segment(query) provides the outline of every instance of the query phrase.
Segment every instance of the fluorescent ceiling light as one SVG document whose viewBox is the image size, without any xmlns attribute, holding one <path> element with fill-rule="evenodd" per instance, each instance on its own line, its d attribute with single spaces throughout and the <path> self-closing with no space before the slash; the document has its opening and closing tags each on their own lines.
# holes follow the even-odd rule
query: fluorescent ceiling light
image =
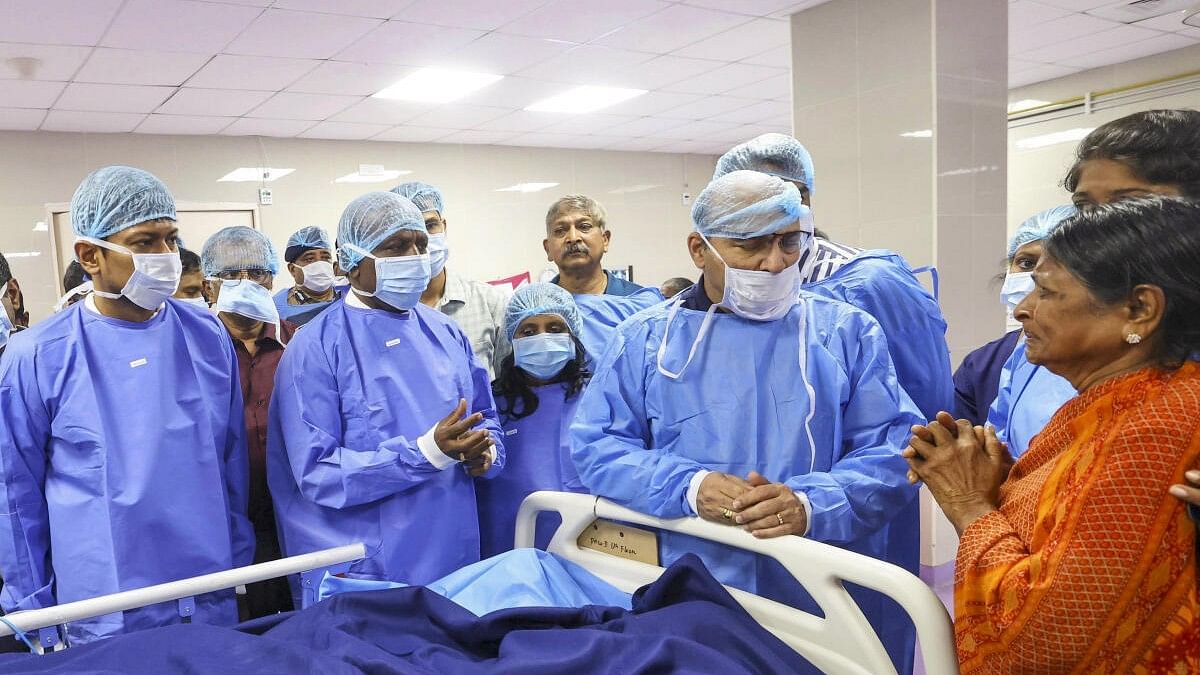
<svg viewBox="0 0 1200 675">
<path fill-rule="evenodd" d="M 1010 115 L 1015 112 L 1022 112 L 1041 106 L 1050 104 L 1049 101 L 1034 99 L 1024 99 L 1015 102 L 1009 103 L 1007 107 L 1007 111 Z"/>
<path fill-rule="evenodd" d="M 413 171 L 403 170 L 385 170 L 377 174 L 365 174 L 358 172 L 351 173 L 336 179 L 332 182 L 339 183 L 375 183 L 384 182 L 395 179 L 402 175 L 410 174 Z"/>
<path fill-rule="evenodd" d="M 220 178 L 217 182 L 272 182 L 289 174 L 296 170 L 291 168 L 253 167 L 240 167 Z"/>
<path fill-rule="evenodd" d="M 647 93 L 648 90 L 586 85 L 571 89 L 555 96 L 536 102 L 525 108 L 526 111 L 582 114 L 599 110 Z"/>
<path fill-rule="evenodd" d="M 378 98 L 436 103 L 445 103 L 459 99 L 477 90 L 503 79 L 503 76 L 490 74 L 429 68 L 424 68 L 409 75 L 373 95 Z"/>
<path fill-rule="evenodd" d="M 49 230 L 47 223 L 43 221 L 38 221 L 33 228 L 33 231 L 40 232 L 45 232 Z"/>
<path fill-rule="evenodd" d="M 494 191 L 530 193 L 539 191 L 560 185 L 556 182 L 531 182 L 529 183 L 520 183 L 507 187 L 498 189 Z"/>
<path fill-rule="evenodd" d="M 25 252 L 13 252 L 3 254 L 7 258 L 20 258 L 39 257 L 42 253 L 38 251 L 27 251 Z"/>
<path fill-rule="evenodd" d="M 637 184 L 630 186 L 622 187 L 609 191 L 609 194 L 625 194 L 642 192 L 657 188 L 662 186 L 655 184 Z"/>
<path fill-rule="evenodd" d="M 1039 135 L 1024 139 L 1017 140 L 1015 144 L 1017 148 L 1026 150 L 1046 147 L 1059 144 L 1080 141 L 1095 128 L 1074 128 L 1067 130 Z"/>
<path fill-rule="evenodd" d="M 933 131 L 929 129 L 914 131 L 900 133 L 900 136 L 908 138 L 933 138 Z"/>
</svg>

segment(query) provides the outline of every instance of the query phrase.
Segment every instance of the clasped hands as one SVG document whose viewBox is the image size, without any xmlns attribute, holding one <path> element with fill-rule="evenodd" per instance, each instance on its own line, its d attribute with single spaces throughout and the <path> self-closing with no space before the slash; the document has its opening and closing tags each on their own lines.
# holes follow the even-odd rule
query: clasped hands
<svg viewBox="0 0 1200 675">
<path fill-rule="evenodd" d="M 772 483 L 760 474 L 752 471 L 745 480 L 730 474 L 711 472 L 703 479 L 697 494 L 697 510 L 700 517 L 717 523 L 740 526 L 758 538 L 772 538 L 787 535 L 803 535 L 807 530 L 806 512 L 797 495 L 783 483 Z"/>
</svg>

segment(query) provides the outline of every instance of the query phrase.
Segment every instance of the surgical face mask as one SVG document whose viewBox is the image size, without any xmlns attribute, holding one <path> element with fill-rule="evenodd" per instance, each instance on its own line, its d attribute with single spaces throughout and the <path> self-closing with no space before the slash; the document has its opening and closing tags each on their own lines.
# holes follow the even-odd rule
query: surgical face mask
<svg viewBox="0 0 1200 675">
<path fill-rule="evenodd" d="M 334 268 L 332 262 L 326 261 L 316 261 L 301 267 L 303 274 L 303 286 L 312 291 L 318 293 L 324 293 L 333 287 L 335 278 L 334 273 Z"/>
<path fill-rule="evenodd" d="M 701 235 L 709 248 L 725 266 L 725 282 L 724 295 L 720 305 L 742 318 L 757 321 L 773 321 L 784 317 L 798 301 L 801 285 L 801 271 L 798 265 L 788 265 L 779 273 L 736 269 L 727 264 L 705 236 Z"/>
<path fill-rule="evenodd" d="M 220 284 L 220 291 L 213 309 L 218 312 L 225 312 L 268 323 L 279 323 L 278 310 L 270 293 L 265 287 L 247 279 L 232 280 L 209 280 Z"/>
<path fill-rule="evenodd" d="M 428 253 L 430 257 L 431 279 L 436 278 L 445 267 L 448 257 L 449 251 L 445 233 L 431 234 L 428 237 Z"/>
<path fill-rule="evenodd" d="M 119 253 L 132 257 L 134 271 L 120 293 L 110 293 L 97 289 L 93 291 L 97 296 L 115 300 L 124 297 L 145 310 L 155 310 L 176 292 L 182 273 L 182 263 L 178 252 L 148 254 L 134 253 L 127 248 L 99 239 L 82 236 L 79 240 Z"/>
<path fill-rule="evenodd" d="M 1034 290 L 1035 286 L 1031 272 L 1007 273 L 1001 292 L 1001 299 L 1011 316 L 1016 307 Z"/>
<path fill-rule="evenodd" d="M 418 303 L 430 280 L 430 256 L 426 254 L 378 258 L 371 253 L 351 244 L 343 244 L 348 248 L 374 260 L 376 280 L 375 292 L 355 291 L 362 295 L 376 298 L 396 309 L 407 311 L 413 309 Z"/>
<path fill-rule="evenodd" d="M 205 301 L 203 297 L 197 297 L 195 298 L 176 298 L 177 301 L 183 303 L 195 306 L 202 309 L 209 309 L 209 304 Z"/>
<path fill-rule="evenodd" d="M 518 338 L 513 341 L 514 361 L 517 366 L 539 380 L 548 381 L 559 375 L 569 362 L 576 358 L 576 350 L 574 341 L 570 333 L 543 333 L 536 335 Z"/>
</svg>

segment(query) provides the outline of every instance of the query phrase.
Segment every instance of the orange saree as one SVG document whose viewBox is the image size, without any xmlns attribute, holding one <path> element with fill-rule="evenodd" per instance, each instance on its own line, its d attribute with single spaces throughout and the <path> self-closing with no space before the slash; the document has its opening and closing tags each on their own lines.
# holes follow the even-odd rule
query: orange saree
<svg viewBox="0 0 1200 675">
<path fill-rule="evenodd" d="M 1000 509 L 976 520 L 963 533 L 956 560 L 955 629 L 959 660 L 963 674 L 1150 673 L 1200 673 L 1200 600 L 1197 596 L 1196 531 L 1182 503 L 1167 493 L 1170 484 L 1183 482 L 1183 471 L 1200 466 L 1200 364 L 1190 363 L 1171 373 L 1148 369 L 1109 380 L 1087 391 L 1061 408 L 1016 464 L 1000 492 Z"/>
</svg>

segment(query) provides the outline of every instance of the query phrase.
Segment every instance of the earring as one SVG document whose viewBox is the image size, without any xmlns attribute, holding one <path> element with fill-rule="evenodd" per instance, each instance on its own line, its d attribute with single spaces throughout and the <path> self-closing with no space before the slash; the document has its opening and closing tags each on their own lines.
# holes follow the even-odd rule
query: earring
<svg viewBox="0 0 1200 675">
<path fill-rule="evenodd" d="M 1142 335 L 1135 333 L 1130 333 L 1125 336 L 1125 340 L 1128 344 L 1133 345 L 1139 344 L 1142 340 Z"/>
</svg>

